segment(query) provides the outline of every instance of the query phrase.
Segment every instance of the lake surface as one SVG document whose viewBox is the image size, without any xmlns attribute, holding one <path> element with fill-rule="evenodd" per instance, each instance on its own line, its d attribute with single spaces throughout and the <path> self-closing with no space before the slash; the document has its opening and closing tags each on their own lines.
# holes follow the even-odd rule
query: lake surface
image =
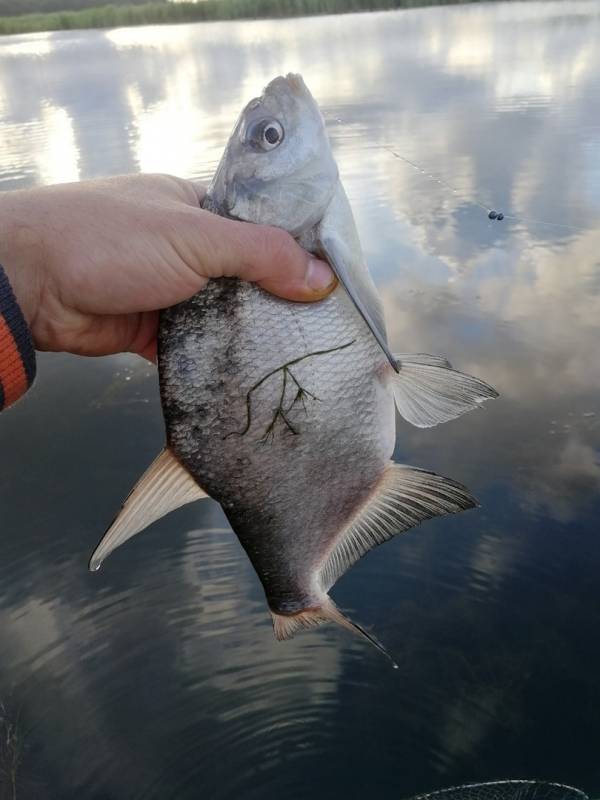
<svg viewBox="0 0 600 800">
<path fill-rule="evenodd" d="M 97 575 L 86 571 L 89 555 L 133 483 L 161 447 L 164 437 L 154 368 L 131 355 L 90 361 L 63 355 L 42 355 L 36 387 L 16 408 L 0 416 L 0 740 L 15 725 L 23 747 L 15 797 L 68 800 L 339 798 L 390 800 L 465 781 L 531 777 L 568 782 L 600 797 L 600 2 L 488 4 L 349 16 L 42 34 L 0 39 L 0 186 L 3 190 L 144 169 L 209 178 L 240 108 L 276 73 L 299 70 L 321 104 L 374 278 L 382 291 L 393 349 L 447 355 L 457 367 L 490 381 L 502 396 L 483 410 L 435 429 L 417 430 L 399 421 L 396 460 L 439 471 L 467 484 L 482 502 L 479 511 L 432 521 L 373 552 L 350 571 L 332 591 L 337 603 L 379 636 L 400 663 L 396 671 L 373 649 L 331 625 L 276 644 L 259 582 L 218 506 L 209 501 L 180 509 L 115 553 Z M 505 213 L 503 222 L 488 220 L 488 208 Z"/>
</svg>

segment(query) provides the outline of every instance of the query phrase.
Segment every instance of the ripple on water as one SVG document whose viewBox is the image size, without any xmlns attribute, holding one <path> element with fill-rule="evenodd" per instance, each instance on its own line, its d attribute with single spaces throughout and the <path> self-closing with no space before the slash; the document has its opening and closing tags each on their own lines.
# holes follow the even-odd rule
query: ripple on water
<svg viewBox="0 0 600 800">
<path fill-rule="evenodd" d="M 334 798 L 401 798 L 438 786 L 511 774 L 559 775 L 577 785 L 598 786 L 599 599 L 597 518 L 600 484 L 598 407 L 598 207 L 599 10 L 596 2 L 468 4 L 380 14 L 45 34 L 0 42 L 0 185 L 3 189 L 137 170 L 168 171 L 209 181 L 240 107 L 276 73 L 300 69 L 322 105 L 369 265 L 382 292 L 390 341 L 398 351 L 444 353 L 459 367 L 487 379 L 502 392 L 494 407 L 430 431 L 399 425 L 396 458 L 463 480 L 477 495 L 483 508 L 455 518 L 433 521 L 370 554 L 333 588 L 337 604 L 379 637 L 400 665 L 395 671 L 373 648 L 337 628 L 325 627 L 276 644 L 260 583 L 216 504 L 202 503 L 176 511 L 113 555 L 97 575 L 87 573 L 87 560 L 106 522 L 165 437 L 154 370 L 130 355 L 89 361 L 63 355 L 40 355 L 36 387 L 9 413 L 0 415 L 0 472 L 0 699 L 27 732 L 18 797 L 87 800 Z M 506 214 L 501 223 L 486 218 L 491 208 Z"/>
</svg>

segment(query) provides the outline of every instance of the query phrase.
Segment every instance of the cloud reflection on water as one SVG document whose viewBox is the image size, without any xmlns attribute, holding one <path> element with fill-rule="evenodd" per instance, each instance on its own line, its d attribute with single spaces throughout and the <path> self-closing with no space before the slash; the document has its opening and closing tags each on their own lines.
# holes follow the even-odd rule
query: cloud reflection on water
<svg viewBox="0 0 600 800">
<path fill-rule="evenodd" d="M 434 523 L 374 553 L 335 588 L 341 604 L 369 623 L 400 659 L 399 677 L 340 632 L 321 630 L 282 646 L 272 641 L 262 593 L 234 537 L 205 531 L 224 522 L 214 505 L 183 510 L 113 557 L 99 577 L 84 574 L 88 551 L 136 474 L 153 456 L 162 436 L 154 377 L 129 357 L 84 364 L 63 357 L 45 358 L 36 390 L 0 424 L 3 447 L 17 455 L 15 472 L 0 463 L 5 536 L 1 561 L 7 571 L 0 598 L 4 682 L 18 684 L 48 763 L 60 766 L 47 780 L 64 799 L 100 786 L 109 797 L 195 797 L 195 780 L 210 788 L 211 799 L 270 790 L 302 798 L 322 751 L 329 767 L 318 770 L 320 796 L 337 796 L 341 778 L 347 800 L 372 792 L 375 772 L 379 797 L 403 797 L 442 782 L 499 776 L 521 762 L 505 738 L 522 724 L 533 730 L 530 765 L 567 762 L 564 778 L 579 784 L 592 737 L 576 738 L 577 753 L 553 753 L 569 742 L 550 731 L 547 697 L 565 674 L 581 692 L 555 704 L 566 719 L 571 706 L 598 691 L 597 680 L 571 652 L 588 652 L 588 669 L 600 663 L 587 636 L 597 620 L 593 559 L 600 479 L 600 370 L 597 353 L 600 312 L 600 6 L 593 2 L 491 4 L 387 14 L 44 34 L 0 39 L 0 186 L 10 188 L 143 169 L 210 177 L 240 107 L 276 73 L 300 69 L 322 106 L 371 267 L 383 292 L 391 340 L 397 350 L 443 352 L 461 368 L 486 378 L 502 392 L 494 406 L 433 431 L 399 428 L 398 458 L 463 479 L 483 499 L 481 512 Z M 491 223 L 477 201 L 515 217 Z M 390 154 L 387 145 L 423 167 L 424 173 Z M 30 492 L 37 492 L 36 519 L 30 519 Z M 36 448 L 33 465 L 22 442 Z"/>
</svg>

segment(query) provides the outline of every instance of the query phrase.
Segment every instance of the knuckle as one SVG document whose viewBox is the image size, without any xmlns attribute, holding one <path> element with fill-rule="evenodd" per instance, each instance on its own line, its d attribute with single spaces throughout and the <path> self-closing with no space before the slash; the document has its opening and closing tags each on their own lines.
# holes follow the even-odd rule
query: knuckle
<svg viewBox="0 0 600 800">
<path fill-rule="evenodd" d="M 285 231 L 276 227 L 266 227 L 263 234 L 264 240 L 265 255 L 267 260 L 277 266 L 289 265 L 293 259 L 294 251 L 294 242 L 291 236 Z"/>
<path fill-rule="evenodd" d="M 165 173 L 153 173 L 146 176 L 158 188 L 162 189 L 166 194 L 170 194 L 175 199 L 182 199 L 191 205 L 198 206 L 200 197 L 191 182 L 177 176 Z"/>
</svg>

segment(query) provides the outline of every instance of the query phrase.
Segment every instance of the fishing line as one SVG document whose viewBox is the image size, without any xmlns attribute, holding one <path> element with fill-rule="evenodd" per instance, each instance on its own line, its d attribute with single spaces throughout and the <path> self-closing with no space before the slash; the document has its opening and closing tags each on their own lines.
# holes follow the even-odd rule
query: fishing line
<svg viewBox="0 0 600 800">
<path fill-rule="evenodd" d="M 380 145 L 379 147 L 386 150 L 396 158 L 406 163 L 421 174 L 452 192 L 453 194 L 478 206 L 485 211 L 489 219 L 500 222 L 505 219 L 557 228 L 581 233 L 585 230 L 580 227 L 519 216 L 512 214 L 497 211 L 483 202 L 482 199 L 475 195 L 469 197 L 463 194 L 444 179 L 431 173 L 415 162 L 399 153 L 393 148 L 388 145 Z"/>
<path fill-rule="evenodd" d="M 578 233 L 584 233 L 586 229 L 584 228 L 563 223 L 558 223 L 497 211 L 486 204 L 477 195 L 469 196 L 461 192 L 441 177 L 428 172 L 425 168 L 400 153 L 394 148 L 389 145 L 374 145 L 388 151 L 391 155 L 407 164 L 422 175 L 447 189 L 454 195 L 468 202 L 472 202 L 486 212 L 488 219 L 499 222 L 506 220 L 550 227 Z M 328 117 L 329 120 L 340 124 L 344 124 L 343 120 L 338 117 Z"/>
<path fill-rule="evenodd" d="M 434 181 L 448 189 L 454 194 L 459 195 L 459 191 L 442 178 L 429 173 L 415 162 L 400 154 L 388 145 L 382 145 L 381 147 L 389 152 L 395 157 L 405 162 L 427 178 Z M 477 205 L 489 214 L 492 213 L 496 216 L 490 219 L 498 219 L 498 213 L 479 200 L 476 196 L 473 196 L 470 201 Z M 500 222 L 505 216 L 500 212 Z"/>
</svg>

